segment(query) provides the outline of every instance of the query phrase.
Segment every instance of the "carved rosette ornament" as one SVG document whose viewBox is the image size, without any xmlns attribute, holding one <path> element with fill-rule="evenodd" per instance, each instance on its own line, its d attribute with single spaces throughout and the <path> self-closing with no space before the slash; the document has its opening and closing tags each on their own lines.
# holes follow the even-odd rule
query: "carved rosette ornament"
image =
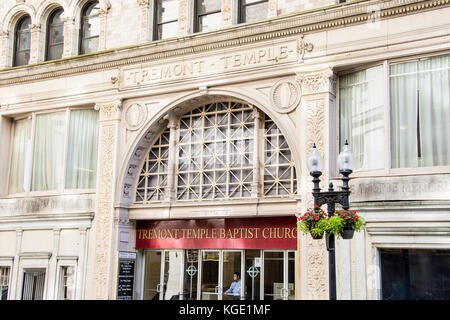
<svg viewBox="0 0 450 320">
<path fill-rule="evenodd" d="M 298 105 L 300 101 L 301 95 L 301 90 L 299 86 L 295 82 L 287 80 L 280 80 L 272 86 L 270 93 L 270 98 L 272 106 L 277 112 L 282 113 L 288 113 L 294 110 Z"/>
</svg>

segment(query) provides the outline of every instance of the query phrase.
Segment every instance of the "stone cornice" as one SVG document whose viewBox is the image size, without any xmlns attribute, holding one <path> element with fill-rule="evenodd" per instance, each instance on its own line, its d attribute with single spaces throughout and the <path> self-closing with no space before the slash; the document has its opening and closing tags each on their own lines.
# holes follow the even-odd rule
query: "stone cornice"
<svg viewBox="0 0 450 320">
<path fill-rule="evenodd" d="M 92 54 L 72 57 L 50 62 L 43 62 L 37 64 L 0 70 L 0 86 L 64 76 L 79 73 L 91 72 L 170 58 L 220 49 L 232 48 L 255 43 L 322 31 L 333 28 L 340 28 L 351 25 L 365 23 L 375 16 L 381 20 L 437 8 L 450 5 L 450 0 L 394 0 L 390 1 L 378 0 L 361 0 L 356 1 L 268 19 L 258 23 L 238 25 L 211 32 L 195 34 L 122 48 L 108 50 Z"/>
</svg>

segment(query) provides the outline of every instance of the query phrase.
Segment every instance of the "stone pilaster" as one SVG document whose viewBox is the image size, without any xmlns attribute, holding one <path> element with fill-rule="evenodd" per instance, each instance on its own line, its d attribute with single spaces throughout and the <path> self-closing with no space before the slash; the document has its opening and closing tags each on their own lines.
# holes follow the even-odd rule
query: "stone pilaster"
<svg viewBox="0 0 450 320">
<path fill-rule="evenodd" d="M 99 18 L 99 44 L 98 51 L 101 51 L 106 49 L 106 43 L 107 19 L 108 13 L 111 6 L 110 2 L 107 0 L 102 0 L 104 1 L 100 1 Z"/>
<path fill-rule="evenodd" d="M 83 290 L 84 286 L 84 277 L 85 271 L 86 265 L 85 267 L 85 262 L 87 243 L 86 239 L 87 237 L 87 229 L 85 228 L 80 228 L 79 231 L 80 235 L 79 258 L 78 258 L 76 282 L 75 291 L 75 298 L 76 300 L 80 300 L 84 298 Z"/>
<path fill-rule="evenodd" d="M 3 31 L 0 31 L 0 68 L 5 68 L 9 66 L 10 65 L 9 60 L 9 32 L 5 30 L 1 30 Z"/>
<path fill-rule="evenodd" d="M 77 50 L 76 46 L 77 40 L 77 34 L 75 26 L 75 19 L 72 17 L 65 17 L 61 20 L 63 20 L 64 26 L 64 42 L 63 53 L 62 58 L 65 58 L 77 55 Z"/>
<path fill-rule="evenodd" d="M 93 226 L 93 241 L 95 241 L 95 249 L 93 265 L 93 290 L 91 299 L 111 299 L 113 295 L 113 287 L 114 281 L 112 276 L 115 252 L 114 237 L 114 208 L 113 203 L 114 199 L 115 171 L 117 154 L 118 129 L 120 118 L 121 100 L 97 103 L 95 107 L 100 112 L 99 125 L 99 156 L 97 168 L 97 189 L 96 208 Z"/>
<path fill-rule="evenodd" d="M 233 9 L 232 11 L 233 5 L 232 6 L 233 0 L 222 0 L 221 4 L 222 18 L 222 27 L 227 27 L 232 25 L 233 23 Z"/>
<path fill-rule="evenodd" d="M 151 34 L 151 30 L 154 28 L 151 28 L 151 16 L 150 14 L 151 10 L 151 6 L 153 2 L 149 0 L 138 0 L 139 9 L 140 13 L 139 22 L 139 41 L 140 43 L 144 43 L 149 41 L 152 39 Z"/>
<path fill-rule="evenodd" d="M 278 15 L 277 12 L 277 0 L 268 0 L 268 17 L 276 17 Z"/>
<path fill-rule="evenodd" d="M 41 60 L 39 54 L 41 42 L 41 25 L 39 24 L 33 24 L 31 25 L 30 26 L 31 40 L 30 53 L 30 57 L 29 64 L 33 64 L 38 62 Z"/>
<path fill-rule="evenodd" d="M 189 0 L 179 0 L 179 7 L 178 12 L 179 10 L 178 21 L 178 31 L 177 35 L 180 36 L 186 35 L 191 32 L 191 27 L 192 19 L 190 14 L 191 8 L 191 1 Z"/>
<path fill-rule="evenodd" d="M 301 148 L 303 159 L 301 170 L 302 181 L 300 181 L 301 188 L 300 193 L 302 201 L 299 207 L 300 215 L 308 208 L 313 207 L 312 186 L 311 177 L 307 169 L 305 159 L 310 153 L 314 143 L 324 160 L 324 166 L 321 184 L 321 189 L 328 185 L 327 181 L 330 170 L 328 166 L 330 150 L 330 122 L 328 116 L 334 107 L 335 91 L 335 77 L 330 67 L 310 72 L 297 72 L 296 79 L 302 90 L 302 99 L 300 127 L 303 140 Z M 328 253 L 326 249 L 325 239 L 319 240 L 313 240 L 310 236 L 299 235 L 299 243 L 301 279 L 300 298 L 304 299 L 325 300 L 329 299 L 328 280 Z"/>
</svg>

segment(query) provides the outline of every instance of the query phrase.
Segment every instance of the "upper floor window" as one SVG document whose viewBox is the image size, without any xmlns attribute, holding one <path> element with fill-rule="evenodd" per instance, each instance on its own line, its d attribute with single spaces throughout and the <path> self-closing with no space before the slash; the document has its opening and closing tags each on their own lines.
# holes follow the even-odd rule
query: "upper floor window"
<svg viewBox="0 0 450 320">
<path fill-rule="evenodd" d="M 30 16 L 23 16 L 17 24 L 15 32 L 14 60 L 13 63 L 14 66 L 20 66 L 25 65 L 29 63 L 30 56 L 31 36 L 30 30 L 31 20 Z"/>
<path fill-rule="evenodd" d="M 0 266 L 0 300 L 7 300 L 8 298 L 9 281 L 10 277 L 10 267 L 4 266 Z"/>
<path fill-rule="evenodd" d="M 62 20 L 62 15 L 64 11 L 61 9 L 55 9 L 49 17 L 47 27 L 47 32 L 46 55 L 46 60 L 51 60 L 60 59 L 63 53 L 64 39 L 64 24 Z"/>
<path fill-rule="evenodd" d="M 155 8 L 155 32 L 154 39 L 157 40 L 173 37 L 177 35 L 178 27 L 178 0 L 157 0 Z"/>
<path fill-rule="evenodd" d="M 9 194 L 22 193 L 29 191 L 41 191 L 71 189 L 90 189 L 95 188 L 98 138 L 98 112 L 94 110 L 67 110 L 50 113 L 34 114 L 28 118 L 14 121 L 11 160 L 9 178 Z"/>
<path fill-rule="evenodd" d="M 386 159 L 390 160 L 389 168 L 406 168 L 444 166 L 450 166 L 450 98 L 449 94 L 450 82 L 450 54 L 440 56 L 430 57 L 386 64 L 388 69 L 378 66 L 341 76 L 339 80 L 340 134 L 340 141 L 341 147 L 347 138 L 355 157 L 355 167 L 357 171 L 372 170 L 385 168 Z M 388 97 L 383 93 L 385 87 L 389 87 Z"/>
<path fill-rule="evenodd" d="M 81 18 L 81 24 L 80 47 L 80 54 L 92 53 L 98 51 L 99 41 L 99 10 L 100 8 L 98 0 L 90 2 L 83 8 Z"/>
<path fill-rule="evenodd" d="M 194 32 L 200 32 L 212 30 L 219 28 L 221 24 L 222 19 L 221 8 L 221 0 L 195 0 L 195 21 Z"/>
<path fill-rule="evenodd" d="M 268 0 L 240 0 L 239 3 L 240 3 L 239 10 L 240 10 L 239 15 L 240 15 L 239 19 L 241 23 L 248 22 L 252 22 L 260 20 L 267 18 L 268 12 Z"/>
<path fill-rule="evenodd" d="M 258 193 L 262 197 L 274 197 L 293 196 L 296 192 L 295 168 L 291 152 L 286 140 L 274 122 L 265 115 L 254 116 L 260 112 L 248 104 L 234 102 L 215 102 L 196 109 L 180 117 L 177 131 L 166 129 L 155 141 L 145 158 L 137 184 L 136 193 L 136 202 L 143 203 L 166 200 L 168 185 L 173 184 L 175 200 L 193 200 L 249 198 Z M 171 133 L 176 136 L 175 178 L 170 183 L 168 174 L 169 162 L 169 143 Z"/>
</svg>

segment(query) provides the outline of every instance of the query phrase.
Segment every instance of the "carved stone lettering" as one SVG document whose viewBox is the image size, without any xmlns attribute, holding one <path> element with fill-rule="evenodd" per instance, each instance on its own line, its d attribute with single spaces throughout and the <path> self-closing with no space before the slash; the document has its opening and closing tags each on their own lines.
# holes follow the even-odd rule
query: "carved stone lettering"
<svg viewBox="0 0 450 320">
<path fill-rule="evenodd" d="M 139 85 L 145 85 L 170 81 L 214 74 L 221 74 L 225 72 L 232 72 L 238 70 L 297 61 L 298 55 L 296 43 L 291 43 L 269 47 L 258 48 L 226 54 L 220 56 L 206 57 L 203 59 L 190 60 L 163 65 L 159 65 L 155 64 L 138 68 L 126 69 L 122 70 L 121 87 L 131 87 Z"/>
</svg>

